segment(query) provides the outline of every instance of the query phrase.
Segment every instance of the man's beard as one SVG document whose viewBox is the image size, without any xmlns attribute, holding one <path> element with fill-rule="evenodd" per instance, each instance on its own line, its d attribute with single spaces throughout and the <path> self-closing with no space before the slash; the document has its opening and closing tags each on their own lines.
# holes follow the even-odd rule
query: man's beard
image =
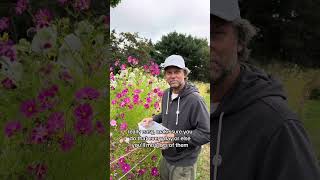
<svg viewBox="0 0 320 180">
<path fill-rule="evenodd" d="M 232 73 L 235 68 L 237 63 L 236 62 L 227 68 L 226 68 L 216 60 L 213 58 L 211 61 L 212 65 L 214 66 L 218 66 L 218 67 L 220 71 L 220 72 L 216 77 L 215 74 L 212 74 L 211 77 L 211 83 L 215 85 L 219 85 L 219 84 L 223 83 L 226 78 L 227 77 Z M 214 67 L 212 73 L 216 73 L 218 72 L 215 72 Z"/>
</svg>

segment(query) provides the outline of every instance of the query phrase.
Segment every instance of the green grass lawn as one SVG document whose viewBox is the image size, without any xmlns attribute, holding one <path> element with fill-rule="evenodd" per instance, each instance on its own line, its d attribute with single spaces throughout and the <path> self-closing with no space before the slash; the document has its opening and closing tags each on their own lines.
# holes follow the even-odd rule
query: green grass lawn
<svg viewBox="0 0 320 180">
<path fill-rule="evenodd" d="M 311 140 L 312 144 L 315 149 L 318 159 L 320 159 L 320 100 L 309 100 L 305 105 L 303 112 L 303 118 L 302 120 L 304 124 L 304 126 Z"/>
</svg>

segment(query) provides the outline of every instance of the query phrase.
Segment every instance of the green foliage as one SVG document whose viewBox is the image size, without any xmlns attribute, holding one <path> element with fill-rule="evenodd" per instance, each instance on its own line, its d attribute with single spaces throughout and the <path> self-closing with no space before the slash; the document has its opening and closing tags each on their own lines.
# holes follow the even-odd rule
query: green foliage
<svg viewBox="0 0 320 180">
<path fill-rule="evenodd" d="M 1 150 L 0 157 L 0 179 L 33 179 L 40 178 L 28 171 L 28 165 L 39 163 L 44 164 L 47 168 L 43 173 L 45 179 L 105 179 L 106 145 L 106 134 L 94 132 L 87 136 L 77 132 L 75 125 L 78 120 L 74 113 L 75 109 L 81 104 L 86 103 L 90 104 L 93 112 L 90 123 L 94 126 L 97 121 L 103 122 L 109 114 L 107 101 L 106 72 L 106 67 L 109 39 L 108 25 L 103 22 L 103 16 L 94 16 L 93 13 L 69 12 L 79 16 L 73 17 L 68 16 L 62 18 L 56 17 L 45 27 L 36 29 L 30 39 L 20 38 L 12 46 L 17 56 L 15 60 L 11 61 L 5 56 L 0 56 L 0 80 L 7 78 L 11 79 L 16 86 L 15 88 L 6 88 L 2 83 L 0 89 L 0 127 L 2 135 L 0 139 Z M 48 119 L 53 112 L 63 112 L 64 127 L 52 133 L 48 133 Z M 75 94 L 84 87 L 92 87 L 100 94 L 98 99 L 90 99 L 76 98 Z M 23 102 L 31 99 L 35 99 L 36 114 L 28 118 L 21 109 Z M 61 150 L 61 141 L 67 132 L 74 138 L 74 146 L 66 152 Z M 21 123 L 21 128 L 10 137 L 4 133 L 5 128 L 13 119 Z M 33 142 L 31 136 L 39 126 L 45 127 L 41 136 L 46 140 L 39 143 Z M 58 89 L 56 94 L 41 100 L 40 95 L 44 90 L 54 85 Z M 40 109 L 43 101 L 48 102 L 52 99 L 56 102 L 49 108 Z M 5 42 L 13 37 L 1 31 L 1 43 Z M 15 18 L 28 20 L 24 15 Z"/>
<path fill-rule="evenodd" d="M 240 2 L 241 8 L 241 16 L 250 20 L 253 24 L 259 28 L 259 33 L 251 47 L 253 50 L 253 56 L 259 60 L 268 62 L 273 58 L 277 59 L 278 61 L 294 63 L 306 66 L 320 66 L 318 59 L 320 58 L 320 47 L 315 45 L 320 39 L 320 14 L 318 13 L 320 9 L 320 5 L 319 1 L 307 0 L 303 1 L 297 0 L 262 0 L 258 1 L 252 0 L 243 0 Z"/>
<path fill-rule="evenodd" d="M 122 1 L 120 0 L 110 0 L 110 6 L 114 8 L 115 7 Z"/>
<path fill-rule="evenodd" d="M 162 36 L 161 40 L 155 44 L 155 49 L 160 52 L 155 55 L 157 63 L 162 63 L 165 58 L 173 54 L 177 54 L 181 55 L 185 59 L 186 65 L 191 71 L 191 73 L 189 76 L 191 80 L 199 80 L 209 82 L 209 57 L 210 52 L 207 40 L 194 37 L 190 35 L 182 34 L 175 32 L 173 32 L 166 35 Z"/>
<path fill-rule="evenodd" d="M 152 59 L 152 55 L 155 53 L 155 49 L 153 44 L 152 44 L 151 40 L 146 39 L 139 36 L 138 33 L 130 33 L 128 32 L 124 33 L 122 32 L 118 34 L 115 30 L 111 31 L 110 39 L 111 45 L 110 43 L 111 49 L 111 58 L 113 61 L 118 60 L 120 60 L 120 62 L 125 63 L 127 59 L 127 57 L 132 56 L 138 59 L 139 59 L 140 63 L 142 64 L 146 64 Z"/>
</svg>

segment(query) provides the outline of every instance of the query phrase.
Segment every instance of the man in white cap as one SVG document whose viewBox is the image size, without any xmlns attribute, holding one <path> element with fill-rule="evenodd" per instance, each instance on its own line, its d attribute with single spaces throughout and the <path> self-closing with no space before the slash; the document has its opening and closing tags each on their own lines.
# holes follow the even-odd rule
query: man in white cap
<svg viewBox="0 0 320 180">
<path fill-rule="evenodd" d="M 209 113 L 203 99 L 199 94 L 198 89 L 187 81 L 187 77 L 190 71 L 185 65 L 184 59 L 179 55 L 170 55 L 161 66 L 164 68 L 164 75 L 167 82 L 171 87 L 165 91 L 162 100 L 162 113 L 151 118 L 146 118 L 142 120 L 147 126 L 153 121 L 160 123 L 170 130 L 176 131 L 176 133 L 171 133 L 164 135 L 167 137 L 175 138 L 175 142 L 159 142 L 163 144 L 169 143 L 170 144 L 174 143 L 174 146 L 162 150 L 163 157 L 160 166 L 160 176 L 162 180 L 178 180 L 182 179 L 187 180 L 194 180 L 196 176 L 196 162 L 201 149 L 201 145 L 205 144 L 209 142 L 210 134 Z M 185 134 L 180 132 L 188 132 Z"/>
<path fill-rule="evenodd" d="M 282 89 L 282 85 L 279 82 L 255 67 L 244 63 L 248 59 L 249 51 L 247 47 L 248 43 L 255 34 L 255 28 L 246 20 L 241 18 L 237 0 L 211 0 L 211 38 L 210 43 L 212 72 L 211 77 L 211 95 L 212 99 L 211 120 L 211 177 L 215 180 L 306 180 L 320 180 L 318 163 L 311 145 L 303 126 L 296 114 L 289 110 L 285 94 Z"/>
</svg>

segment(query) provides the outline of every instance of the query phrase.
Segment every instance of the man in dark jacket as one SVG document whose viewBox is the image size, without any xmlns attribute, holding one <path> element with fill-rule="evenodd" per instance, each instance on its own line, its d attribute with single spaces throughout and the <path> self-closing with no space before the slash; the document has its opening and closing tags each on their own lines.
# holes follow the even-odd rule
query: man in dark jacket
<svg viewBox="0 0 320 180">
<path fill-rule="evenodd" d="M 161 66 L 163 67 L 165 72 L 164 74 L 166 80 L 171 87 L 165 91 L 162 100 L 162 112 L 152 118 L 146 118 L 142 121 L 147 125 L 153 121 L 160 123 L 167 128 L 176 132 L 166 134 L 166 137 L 175 138 L 174 142 L 161 142 L 163 145 L 167 143 L 173 145 L 166 149 L 162 150 L 163 157 L 160 166 L 160 175 L 162 180 L 181 180 L 179 179 L 191 180 L 195 179 L 196 173 L 196 161 L 201 149 L 201 145 L 205 144 L 209 142 L 210 134 L 209 113 L 202 97 L 200 96 L 197 88 L 186 81 L 189 73 L 189 69 L 185 67 L 184 59 L 178 55 L 170 55 Z"/>
<path fill-rule="evenodd" d="M 211 75 L 212 82 L 211 83 L 212 100 L 211 107 L 211 178 L 215 180 L 320 180 L 318 163 L 309 140 L 301 122 L 298 118 L 288 107 L 286 97 L 279 82 L 255 67 L 242 62 L 248 58 L 248 53 L 247 44 L 256 32 L 253 26 L 246 20 L 241 18 L 237 0 L 213 0 L 211 3 L 211 61 L 213 73 Z"/>
</svg>

